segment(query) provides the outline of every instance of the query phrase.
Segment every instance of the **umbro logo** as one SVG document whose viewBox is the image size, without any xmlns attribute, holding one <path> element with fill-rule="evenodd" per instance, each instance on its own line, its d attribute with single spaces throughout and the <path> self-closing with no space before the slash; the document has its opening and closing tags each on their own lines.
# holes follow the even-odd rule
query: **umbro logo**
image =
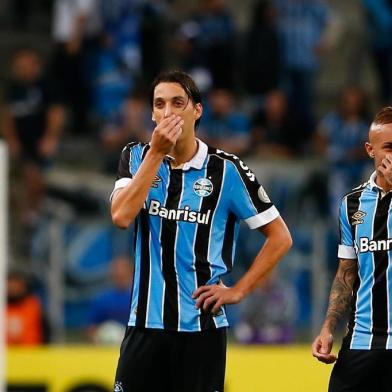
<svg viewBox="0 0 392 392">
<path fill-rule="evenodd" d="M 356 225 L 361 224 L 364 222 L 363 219 L 366 215 L 366 212 L 364 212 L 360 210 L 359 210 L 353 214 L 352 217 L 353 220 L 352 225 Z"/>
<path fill-rule="evenodd" d="M 160 182 L 162 182 L 161 176 L 160 178 L 158 175 L 156 175 L 153 182 L 151 186 L 153 188 L 158 188 Z"/>
</svg>

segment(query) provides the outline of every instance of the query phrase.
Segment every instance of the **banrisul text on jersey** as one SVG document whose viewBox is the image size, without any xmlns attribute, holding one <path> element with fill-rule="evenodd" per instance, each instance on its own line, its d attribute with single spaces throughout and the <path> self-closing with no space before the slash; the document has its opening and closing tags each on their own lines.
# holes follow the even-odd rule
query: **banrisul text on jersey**
<svg viewBox="0 0 392 392">
<path fill-rule="evenodd" d="M 197 211 L 192 211 L 189 206 L 186 206 L 182 209 L 170 209 L 162 206 L 160 202 L 156 200 L 151 200 L 148 209 L 148 213 L 154 216 L 158 216 L 165 219 L 193 223 L 204 224 L 208 224 L 210 219 L 211 214 L 211 210 L 208 210 L 205 214 Z"/>
</svg>

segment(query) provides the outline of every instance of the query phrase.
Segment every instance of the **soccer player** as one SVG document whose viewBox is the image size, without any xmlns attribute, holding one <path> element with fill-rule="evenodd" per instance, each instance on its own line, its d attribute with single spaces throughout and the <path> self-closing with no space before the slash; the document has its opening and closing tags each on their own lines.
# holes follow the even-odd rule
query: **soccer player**
<svg viewBox="0 0 392 392">
<path fill-rule="evenodd" d="M 222 392 L 224 387 L 227 318 L 224 305 L 238 303 L 258 285 L 269 273 L 291 246 L 291 236 L 284 222 L 250 169 L 238 157 L 207 145 L 195 137 L 195 130 L 202 114 L 202 107 L 200 94 L 193 80 L 184 72 L 170 71 L 160 75 L 153 83 L 150 98 L 153 120 L 156 124 L 149 144 L 131 143 L 124 148 L 120 160 L 119 169 L 112 196 L 111 210 L 113 222 L 119 227 L 126 228 L 136 219 L 135 254 L 135 269 L 129 323 L 122 345 L 116 376 L 115 391 Z M 250 228 L 257 229 L 266 236 L 266 241 L 249 269 L 234 287 L 225 287 L 221 278 L 231 270 L 240 220 L 245 220 Z"/>
<path fill-rule="evenodd" d="M 386 392 L 392 390 L 390 375 L 392 368 L 392 214 L 392 107 L 385 107 L 376 115 L 369 132 L 369 141 L 365 143 L 366 152 L 374 160 L 375 170 L 367 182 L 355 188 L 343 198 L 340 209 L 340 234 L 341 238 L 338 251 L 339 265 L 331 290 L 326 318 L 319 335 L 314 341 L 312 346 L 313 356 L 323 363 L 334 363 L 337 357 L 331 353 L 335 329 L 338 322 L 350 307 L 351 315 L 339 354 L 331 375 L 329 386 L 329 392 Z"/>
</svg>

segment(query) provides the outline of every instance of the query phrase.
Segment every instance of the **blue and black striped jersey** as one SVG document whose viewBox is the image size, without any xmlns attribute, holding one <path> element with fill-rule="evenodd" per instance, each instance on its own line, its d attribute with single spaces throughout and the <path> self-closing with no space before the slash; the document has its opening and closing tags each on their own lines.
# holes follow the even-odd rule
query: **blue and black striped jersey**
<svg viewBox="0 0 392 392">
<path fill-rule="evenodd" d="M 192 294 L 200 286 L 208 284 L 218 284 L 221 278 L 232 269 L 237 234 L 240 220 L 245 220 L 250 228 L 257 228 L 274 220 L 279 214 L 253 173 L 238 157 L 213 148 L 198 140 L 198 150 L 195 156 L 180 169 L 172 169 L 169 156 L 164 159 L 158 171 L 143 207 L 136 219 L 135 238 L 135 268 L 129 325 L 177 331 L 197 331 L 228 326 L 224 307 L 216 316 L 196 309 Z M 118 174 L 114 190 L 124 187 L 132 180 L 149 148 L 149 144 L 131 143 L 124 148 L 120 161 Z"/>
<path fill-rule="evenodd" d="M 354 283 L 351 315 L 348 325 L 348 332 L 343 342 L 343 347 L 355 349 L 392 349 L 392 300 L 392 217 L 391 206 L 392 192 L 386 193 L 375 184 L 376 172 L 374 172 L 368 182 L 354 189 L 342 199 L 340 211 L 340 234 L 341 238 L 338 253 L 339 258 L 348 259 L 357 259 L 358 265 L 358 275 Z"/>
</svg>

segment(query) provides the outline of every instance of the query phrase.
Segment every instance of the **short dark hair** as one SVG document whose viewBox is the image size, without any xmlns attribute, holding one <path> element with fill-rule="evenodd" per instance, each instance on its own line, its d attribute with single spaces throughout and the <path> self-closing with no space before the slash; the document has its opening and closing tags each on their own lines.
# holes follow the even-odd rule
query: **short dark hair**
<svg viewBox="0 0 392 392">
<path fill-rule="evenodd" d="M 385 106 L 387 107 L 383 107 L 376 115 L 373 121 L 374 124 L 383 125 L 392 123 L 392 106 Z"/>
<path fill-rule="evenodd" d="M 163 83 L 178 83 L 183 89 L 187 95 L 194 105 L 200 103 L 202 103 L 201 94 L 196 84 L 190 75 L 182 71 L 178 70 L 168 70 L 170 71 L 165 71 L 159 74 L 152 83 L 151 86 L 149 96 L 149 101 L 152 109 L 153 108 L 154 94 L 155 89 L 158 84 Z M 195 123 L 196 129 L 201 119 L 197 119 Z"/>
</svg>

